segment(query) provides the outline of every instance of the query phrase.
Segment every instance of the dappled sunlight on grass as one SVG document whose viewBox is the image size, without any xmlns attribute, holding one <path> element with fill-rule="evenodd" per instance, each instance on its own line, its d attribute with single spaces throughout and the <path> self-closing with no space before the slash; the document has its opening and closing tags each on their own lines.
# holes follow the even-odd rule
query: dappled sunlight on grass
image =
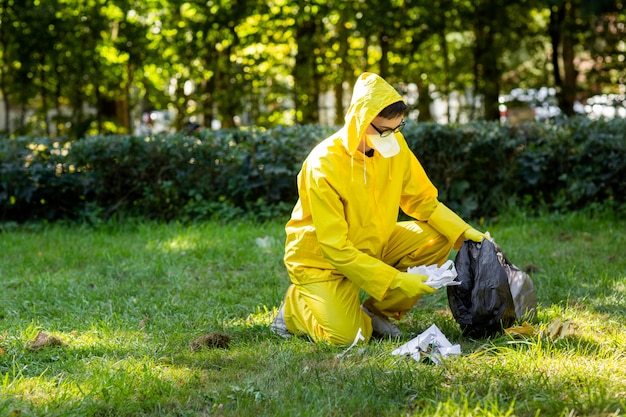
<svg viewBox="0 0 626 417">
<path fill-rule="evenodd" d="M 530 322 L 538 334 L 525 338 L 503 335 L 478 341 L 463 336 L 449 310 L 445 290 L 423 298 L 399 324 L 404 334 L 402 340 L 373 340 L 344 356 L 345 348 L 312 343 L 300 336 L 285 341 L 268 330 L 290 283 L 282 261 L 283 224 L 266 226 L 202 224 L 192 226 L 141 224 L 104 231 L 54 227 L 45 230 L 46 245 L 42 248 L 30 234 L 0 243 L 7 256 L 3 265 L 5 290 L 0 302 L 9 307 L 0 313 L 5 329 L 0 332 L 0 415 L 161 415 L 165 416 L 240 415 L 345 415 L 536 416 L 613 415 L 618 409 L 626 410 L 626 333 L 624 260 L 615 255 L 623 233 L 618 226 L 595 235 L 587 221 L 564 222 L 565 236 L 546 219 L 498 228 L 501 245 L 519 267 L 532 263 L 539 304 L 537 317 Z M 460 343 L 462 354 L 436 366 L 390 355 L 393 350 L 435 323 L 452 343 Z M 219 333 L 229 336 L 229 344 L 192 349 L 192 340 Z M 42 331 L 62 342 L 32 351 L 28 343 Z M 550 325 L 557 321 L 568 325 L 552 338 L 545 336 Z M 583 233 L 571 232 L 581 226 Z"/>
<path fill-rule="evenodd" d="M 195 249 L 199 246 L 199 242 L 193 240 L 188 237 L 182 236 L 178 236 L 166 242 L 163 242 L 155 246 L 156 249 L 160 249 L 166 252 L 184 252 L 188 250 Z M 215 241 L 214 244 L 218 244 Z M 147 247 L 150 249 L 150 246 Z"/>
<path fill-rule="evenodd" d="M 151 236 L 146 245 L 146 250 L 155 250 L 165 253 L 184 253 L 188 251 L 207 251 L 207 255 L 247 253 L 253 257 L 262 256 L 269 253 L 280 256 L 283 250 L 283 239 L 275 236 L 278 231 L 282 232 L 282 227 L 277 229 L 276 225 L 264 230 L 253 227 L 246 228 L 245 225 L 236 228 L 225 225 L 207 224 L 198 224 L 193 228 L 174 225 L 168 227 L 165 235 Z"/>
<path fill-rule="evenodd" d="M 269 308 L 264 305 L 261 307 L 257 306 L 256 312 L 250 314 L 245 318 L 236 318 L 232 319 L 225 323 L 225 327 L 241 327 L 264 326 L 268 326 L 268 332 L 269 330 L 269 326 L 275 316 L 278 312 L 278 307 Z"/>
<path fill-rule="evenodd" d="M 598 291 L 603 295 L 602 296 L 589 300 L 589 304 L 598 311 L 614 316 L 624 325 L 626 325 L 626 274 L 615 278 L 602 279 L 598 284 L 603 289 Z"/>
<path fill-rule="evenodd" d="M 186 362 L 176 363 L 170 357 L 158 355 L 158 348 L 151 348 L 154 344 L 145 332 L 116 330 L 104 335 L 100 329 L 80 332 L 53 332 L 63 342 L 62 346 L 48 347 L 32 352 L 25 348 L 26 343 L 25 336 L 30 337 L 34 330 L 31 326 L 18 337 L 8 338 L 4 345 L 5 352 L 0 358 L 4 376 L 1 384 L 3 396 L 8 396 L 18 411 L 63 409 L 77 403 L 90 403 L 97 408 L 107 408 L 106 403 L 115 409 L 118 404 L 133 403 L 135 409 L 149 408 L 151 404 L 158 403 L 170 397 L 175 404 L 180 393 L 197 388 L 196 384 L 201 376 L 198 369 L 191 367 Z M 187 355 L 188 346 L 183 349 Z M 0 403 L 0 412 L 4 409 Z"/>
<path fill-rule="evenodd" d="M 554 343 L 539 339 L 516 342 L 486 350 L 477 352 L 469 357 L 469 365 L 474 371 L 463 376 L 463 380 L 471 380 L 478 383 L 475 390 L 479 395 L 485 395 L 489 392 L 510 392 L 522 399 L 524 395 L 532 392 L 536 397 L 529 402 L 537 409 L 560 407 L 561 402 L 572 405 L 572 400 L 583 404 L 604 401 L 608 404 L 614 403 L 626 390 L 626 374 L 624 370 L 624 354 L 615 350 L 598 352 L 598 346 L 588 350 L 580 350 L 581 341 L 577 341 L 572 345 L 572 338 L 565 340 Z M 590 388 L 581 392 L 581 386 Z"/>
<path fill-rule="evenodd" d="M 122 359 L 115 358 L 89 357 L 76 364 L 71 374 L 59 373 L 53 376 L 51 371 L 32 377 L 22 375 L 16 376 L 10 383 L 3 386 L 3 394 L 12 396 L 27 408 L 52 409 L 59 407 L 65 408 L 74 403 L 88 401 L 94 403 L 124 404 L 129 403 L 140 404 L 145 401 L 149 404 L 165 400 L 169 397 L 175 398 L 184 386 L 197 379 L 196 372 L 185 366 L 162 365 L 155 363 L 147 357 L 141 358 L 130 357 Z M 140 405 L 133 408 L 142 408 Z"/>
<path fill-rule="evenodd" d="M 600 347 L 611 347 L 621 346 L 626 352 L 626 320 L 622 317 L 603 312 L 599 312 L 589 308 L 583 303 L 577 302 L 564 305 L 553 305 L 548 308 L 540 309 L 538 314 L 543 323 L 543 329 L 551 322 L 557 319 L 571 322 L 569 335 L 595 344 Z"/>
<path fill-rule="evenodd" d="M 23 404 L 25 404 L 27 409 L 35 407 L 38 408 L 49 409 L 51 404 L 62 402 L 67 406 L 77 402 L 84 398 L 84 395 L 75 383 L 68 382 L 66 378 L 60 375 L 56 376 L 49 376 L 42 374 L 41 376 L 29 377 L 18 376 L 13 379 L 10 384 L 2 384 L 3 395 L 14 396 L 14 400 L 18 400 Z"/>
</svg>

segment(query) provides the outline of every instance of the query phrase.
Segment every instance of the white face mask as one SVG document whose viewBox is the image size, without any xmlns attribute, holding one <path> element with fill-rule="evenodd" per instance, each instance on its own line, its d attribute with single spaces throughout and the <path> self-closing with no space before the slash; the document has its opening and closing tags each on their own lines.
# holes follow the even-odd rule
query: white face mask
<svg viewBox="0 0 626 417">
<path fill-rule="evenodd" d="M 380 134 L 367 134 L 367 142 L 369 146 L 373 148 L 381 154 L 384 158 L 388 158 L 396 155 L 399 153 L 400 149 L 399 145 L 395 137 L 395 133 L 393 133 L 381 138 Z"/>
</svg>

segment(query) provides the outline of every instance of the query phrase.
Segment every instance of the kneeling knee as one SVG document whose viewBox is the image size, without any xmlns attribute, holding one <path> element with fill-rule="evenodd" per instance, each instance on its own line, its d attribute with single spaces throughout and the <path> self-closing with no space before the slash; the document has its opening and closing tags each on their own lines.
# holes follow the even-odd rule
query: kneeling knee
<svg viewBox="0 0 626 417">
<path fill-rule="evenodd" d="M 367 343 L 371 337 L 371 328 L 369 331 L 360 327 L 359 328 L 339 329 L 326 329 L 324 340 L 332 345 L 339 346 L 349 346 L 356 342 L 359 343 Z"/>
</svg>

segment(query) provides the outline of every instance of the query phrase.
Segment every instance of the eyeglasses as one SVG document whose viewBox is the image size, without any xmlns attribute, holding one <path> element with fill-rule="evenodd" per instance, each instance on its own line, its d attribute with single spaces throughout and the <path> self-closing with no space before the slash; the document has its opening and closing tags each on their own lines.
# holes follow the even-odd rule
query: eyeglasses
<svg viewBox="0 0 626 417">
<path fill-rule="evenodd" d="M 369 124 L 378 132 L 381 137 L 385 137 L 390 135 L 392 133 L 397 133 L 401 131 L 404 127 L 405 126 L 405 122 L 403 119 L 401 122 L 396 128 L 392 129 L 386 129 L 382 130 L 377 127 L 372 123 Z"/>
</svg>

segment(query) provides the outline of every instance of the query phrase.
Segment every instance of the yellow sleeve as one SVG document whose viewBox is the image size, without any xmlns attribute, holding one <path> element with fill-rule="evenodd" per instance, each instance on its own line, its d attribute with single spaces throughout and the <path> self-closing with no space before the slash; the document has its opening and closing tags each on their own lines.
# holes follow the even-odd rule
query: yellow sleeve
<svg viewBox="0 0 626 417">
<path fill-rule="evenodd" d="M 400 202 L 400 206 L 404 213 L 415 219 L 425 221 L 431 214 L 439 203 L 437 199 L 438 193 L 437 189 L 432 183 L 425 172 L 423 167 L 415 155 L 409 151 L 409 157 L 405 162 L 407 165 L 404 171 L 403 188 Z"/>
<path fill-rule="evenodd" d="M 449 241 L 454 242 L 454 248 L 458 249 L 462 246 L 464 232 L 471 227 L 455 213 L 441 202 L 440 201 L 430 216 L 427 223 L 449 239 Z"/>
</svg>

